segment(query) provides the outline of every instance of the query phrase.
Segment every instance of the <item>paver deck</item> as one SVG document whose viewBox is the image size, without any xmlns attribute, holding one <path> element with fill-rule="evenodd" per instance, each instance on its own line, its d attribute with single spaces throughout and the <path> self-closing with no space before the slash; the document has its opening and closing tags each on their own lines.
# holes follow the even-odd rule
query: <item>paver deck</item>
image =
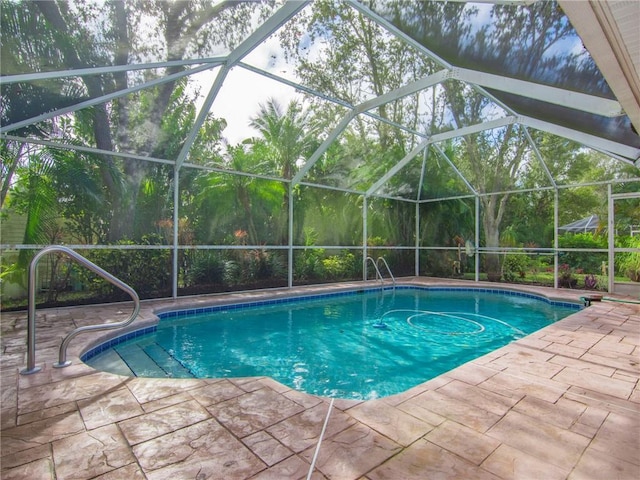
<svg viewBox="0 0 640 480">
<path fill-rule="evenodd" d="M 17 372 L 26 366 L 26 312 L 2 314 L 2 388 L 0 478 L 9 479 L 174 479 L 337 479 L 341 480 L 468 479 L 599 479 L 640 479 L 640 305 L 618 302 L 599 302 L 531 335 L 403 393 L 366 402 L 326 399 L 298 392 L 265 377 L 253 378 L 190 380 L 131 378 L 95 371 L 78 360 L 78 355 L 100 334 L 82 335 L 72 341 L 68 356 L 73 366 L 54 369 L 61 337 L 76 326 L 127 318 L 128 304 L 40 310 L 37 316 L 37 364 L 44 367 L 40 373 L 24 376 Z M 144 303 L 138 324 L 154 321 L 153 309 L 186 304 L 204 304 L 265 296 L 264 292 Z M 554 298 L 579 299 L 579 292 L 538 288 L 530 289 Z M 268 295 L 292 295 L 292 290 L 272 292 Z M 411 279 L 419 284 L 433 284 L 431 279 Z M 315 292 L 326 287 L 296 289 Z"/>
</svg>

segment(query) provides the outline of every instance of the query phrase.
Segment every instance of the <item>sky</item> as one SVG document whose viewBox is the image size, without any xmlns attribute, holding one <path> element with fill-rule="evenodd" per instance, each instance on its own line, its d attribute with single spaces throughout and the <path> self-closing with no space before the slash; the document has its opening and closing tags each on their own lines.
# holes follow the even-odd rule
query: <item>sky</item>
<svg viewBox="0 0 640 480">
<path fill-rule="evenodd" d="M 293 99 L 300 99 L 301 95 L 287 85 L 267 78 L 250 71 L 240 66 L 236 66 L 228 74 L 221 89 L 214 102 L 211 110 L 215 117 L 224 118 L 228 124 L 222 134 L 232 146 L 249 137 L 255 136 L 258 132 L 249 126 L 250 119 L 258 112 L 260 104 L 264 104 L 271 98 L 275 98 L 284 107 Z M 246 63 L 276 75 L 291 79 L 294 78 L 292 65 L 286 63 L 277 36 L 273 36 L 258 46 L 244 59 Z M 201 97 L 197 106 L 200 108 L 219 70 L 219 69 L 199 75 L 195 85 L 200 89 Z"/>
</svg>

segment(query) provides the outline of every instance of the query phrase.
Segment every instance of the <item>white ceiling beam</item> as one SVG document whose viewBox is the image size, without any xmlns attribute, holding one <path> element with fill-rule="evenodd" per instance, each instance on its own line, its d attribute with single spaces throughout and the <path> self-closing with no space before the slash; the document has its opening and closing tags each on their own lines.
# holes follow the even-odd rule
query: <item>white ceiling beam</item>
<svg viewBox="0 0 640 480">
<path fill-rule="evenodd" d="M 640 12 L 640 4 L 637 0 L 623 1 L 587 1 L 559 0 L 559 5 L 568 17 L 611 89 L 629 117 L 636 130 L 640 132 L 640 57 L 638 53 L 639 46 L 638 19 Z"/>
<path fill-rule="evenodd" d="M 428 150 L 426 147 L 423 151 L 423 157 L 419 182 L 418 187 L 416 194 L 416 202 L 419 202 L 422 195 L 424 180 L 426 173 L 426 164 L 428 156 Z"/>
<path fill-rule="evenodd" d="M 356 0 L 346 0 L 350 5 L 362 14 L 376 23 L 407 45 L 422 53 L 439 65 L 445 68 L 450 69 L 454 67 L 453 65 L 402 31 L 389 21 L 376 13 Z M 504 103 L 479 86 L 472 84 L 472 86 L 477 92 L 491 100 L 505 110 L 509 114 L 514 115 L 518 114 L 514 110 Z"/>
<path fill-rule="evenodd" d="M 280 76 L 243 62 L 239 62 L 237 65 L 247 70 L 275 81 L 286 85 L 300 91 L 314 96 L 349 109 L 354 109 L 353 105 L 343 100 L 328 96 L 314 89 Z"/>
<path fill-rule="evenodd" d="M 93 75 L 99 75 L 140 70 L 145 70 L 183 66 L 208 64 L 212 68 L 225 62 L 226 57 L 211 57 L 206 58 L 136 64 L 118 65 L 113 65 L 101 67 L 94 67 L 78 69 L 73 69 L 26 74 L 6 75 L 0 76 L 0 85 L 22 82 L 28 82 L 71 77 L 79 77 Z"/>
<path fill-rule="evenodd" d="M 461 81 L 533 99 L 599 115 L 610 117 L 620 116 L 624 114 L 622 107 L 617 101 L 531 82 L 462 68 L 452 68 L 452 77 Z"/>
<path fill-rule="evenodd" d="M 227 56 L 227 65 L 231 67 L 238 63 L 253 50 L 287 22 L 308 4 L 310 1 L 289 0 L 254 31 L 237 47 Z"/>
<path fill-rule="evenodd" d="M 149 81 L 139 85 L 98 97 L 50 112 L 45 113 L 22 121 L 0 127 L 0 134 L 15 130 L 33 124 L 85 108 L 110 101 L 140 90 L 149 88 L 166 83 L 203 71 L 216 67 L 211 65 L 203 65 L 198 67 Z"/>
<path fill-rule="evenodd" d="M 87 147 L 65 143 L 57 142 L 29 137 L 25 137 L 10 135 L 1 135 L 0 139 L 26 144 L 40 145 L 58 149 L 62 149 L 83 152 L 98 155 L 104 155 L 111 156 L 128 160 L 141 160 L 166 165 L 175 166 L 176 161 L 161 158 L 132 154 L 124 152 L 115 152 L 91 147 Z M 185 162 L 182 166 L 194 169 L 230 175 L 236 175 L 278 182 L 288 182 L 288 180 L 273 176 L 256 174 L 235 170 L 189 163 Z M 362 193 L 354 191 L 351 193 Z M 315 186 L 315 184 L 309 184 Z"/>
<path fill-rule="evenodd" d="M 366 191 L 365 196 L 371 196 L 391 178 L 415 158 L 415 156 L 431 143 L 430 139 L 425 139 L 402 159 L 395 164 L 390 170 L 377 181 Z"/>
<path fill-rule="evenodd" d="M 441 83 L 451 77 L 451 73 L 449 69 L 444 69 L 433 74 L 410 83 L 377 97 L 358 104 L 355 109 L 358 113 L 362 113 L 385 104 L 415 93 Z"/>
<path fill-rule="evenodd" d="M 524 133 L 530 146 L 534 152 L 538 160 L 545 172 L 547 178 L 555 189 L 557 185 L 539 149 L 530 134 L 527 127 L 523 126 Z"/>
<path fill-rule="evenodd" d="M 175 160 L 164 159 L 122 152 L 118 152 L 96 148 L 53 141 L 30 137 L 26 137 L 10 135 L 1 135 L 0 139 L 10 141 L 14 141 L 19 143 L 45 146 L 53 148 L 76 151 L 99 155 L 103 155 L 132 160 L 140 160 L 169 165 L 175 165 Z"/>
<path fill-rule="evenodd" d="M 292 180 L 293 185 L 300 183 L 302 179 L 322 156 L 326 151 L 342 132 L 356 115 L 356 113 L 352 110 L 344 117 L 307 161 L 296 174 Z"/>
<path fill-rule="evenodd" d="M 408 45 L 423 53 L 440 65 L 445 68 L 452 68 L 451 64 L 399 29 L 386 19 L 374 12 L 372 10 L 356 0 L 346 0 L 351 6 L 366 17 L 370 19 L 401 40 Z"/>
<path fill-rule="evenodd" d="M 431 143 L 439 142 L 453 138 L 469 135 L 492 129 L 499 128 L 516 123 L 517 118 L 513 116 L 509 116 L 498 119 L 473 125 L 456 129 L 431 136 L 429 139 Z"/>
<path fill-rule="evenodd" d="M 366 195 L 371 196 L 385 183 L 411 161 L 418 153 L 429 145 L 452 138 L 477 133 L 484 131 L 503 127 L 515 123 L 516 118 L 512 116 L 465 127 L 435 135 L 427 138 L 396 164 L 382 177 L 367 190 Z M 472 192 L 476 190 L 467 182 L 465 178 L 451 162 L 448 162 L 463 180 Z"/>
<path fill-rule="evenodd" d="M 518 116 L 518 122 L 529 127 L 563 137 L 569 139 L 600 151 L 617 155 L 638 166 L 638 162 L 640 158 L 640 149 L 629 146 L 593 135 L 578 131 L 562 126 L 525 116 Z"/>
<path fill-rule="evenodd" d="M 450 158 L 446 154 L 438 144 L 433 144 L 432 147 L 436 149 L 438 152 L 445 160 L 454 171 L 462 180 L 470 191 L 475 195 L 478 195 L 478 192 L 476 190 L 454 164 Z"/>
<path fill-rule="evenodd" d="M 348 109 L 354 109 L 355 106 L 343 100 L 331 97 L 316 90 L 263 70 L 251 65 L 241 62 L 237 65 L 246 69 L 276 81 L 287 85 L 295 89 L 323 99 L 327 101 L 344 107 Z M 415 135 L 422 138 L 426 138 L 428 136 L 423 133 L 414 130 L 396 122 L 383 118 L 379 115 L 368 111 L 362 112 L 362 114 L 379 121 L 397 128 L 408 133 Z"/>
<path fill-rule="evenodd" d="M 211 107 L 219 92 L 231 68 L 242 60 L 247 55 L 270 36 L 308 4 L 307 1 L 288 1 L 262 24 L 237 47 L 228 55 L 224 66 L 218 74 L 202 106 L 193 126 L 186 139 L 176 159 L 176 169 L 179 169 L 185 161 L 196 138 L 210 111 Z"/>
<path fill-rule="evenodd" d="M 215 79 L 192 127 L 176 159 L 176 170 L 180 168 L 185 161 L 193 144 L 194 143 L 201 128 L 208 116 L 212 105 L 223 84 L 229 72 L 229 68 L 225 65 L 219 71 Z"/>
</svg>

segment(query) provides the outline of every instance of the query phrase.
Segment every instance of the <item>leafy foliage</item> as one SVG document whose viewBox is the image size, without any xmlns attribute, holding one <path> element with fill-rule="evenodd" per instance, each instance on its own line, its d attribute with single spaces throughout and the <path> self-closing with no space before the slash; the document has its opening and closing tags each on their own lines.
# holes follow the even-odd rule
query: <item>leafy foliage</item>
<svg viewBox="0 0 640 480">
<path fill-rule="evenodd" d="M 356 279 L 361 277 L 361 262 L 357 260 L 356 255 L 347 251 L 339 255 L 330 256 L 322 261 L 324 271 L 327 278 L 331 280 L 339 280 Z"/>
<path fill-rule="evenodd" d="M 524 278 L 529 268 L 529 262 L 526 255 L 510 254 L 506 256 L 503 266 L 503 275 L 506 282 L 514 282 L 518 278 Z"/>
<path fill-rule="evenodd" d="M 225 270 L 225 260 L 219 252 L 196 250 L 189 255 L 189 264 L 184 275 L 184 282 L 186 286 L 190 286 L 206 284 L 219 284 L 223 282 Z"/>
<path fill-rule="evenodd" d="M 619 271 L 633 281 L 640 282 L 640 253 L 638 252 L 619 253 L 619 262 L 617 266 Z M 640 237 L 627 237 L 621 242 L 623 247 L 630 248 L 640 248 Z"/>
<path fill-rule="evenodd" d="M 195 106 L 202 101 L 200 76 L 177 78 L 188 67 L 178 61 L 223 54 L 241 43 L 281 2 L 235 2 L 135 0 L 128 2 L 1 2 L 3 74 L 13 74 L 167 62 L 163 68 L 105 69 L 103 73 L 2 84 L 0 118 L 3 126 L 43 115 L 45 119 L 30 127 L 13 130 L 12 134 L 45 139 L 43 145 L 0 139 L 2 215 L 25 215 L 25 245 L 65 242 L 122 245 L 127 250 L 94 250 L 91 258 L 139 287 L 144 297 L 167 293 L 172 265 L 170 248 L 128 249 L 138 244 L 165 247 L 174 242 L 173 215 L 178 214 L 178 246 L 229 245 L 242 248 L 225 251 L 179 249 L 180 285 L 185 288 L 206 285 L 228 288 L 283 279 L 287 266 L 281 251 L 267 247 L 294 245 L 294 279 L 301 282 L 360 277 L 362 265 L 357 253 L 366 231 L 372 250 L 388 258 L 395 272 L 413 272 L 413 250 L 393 251 L 386 246 L 433 247 L 443 250 L 420 254 L 424 273 L 447 276 L 471 271 L 471 258 L 461 253 L 461 245 L 475 239 L 475 192 L 481 207 L 480 246 L 554 245 L 554 182 L 559 186 L 561 224 L 603 209 L 607 197 L 602 178 L 637 178 L 637 169 L 611 167 L 603 155 L 551 134 L 508 125 L 433 144 L 423 155 L 407 156 L 424 138 L 507 115 L 499 104 L 456 80 L 368 108 L 365 103 L 430 75 L 442 68 L 431 58 L 394 36 L 349 2 L 316 0 L 271 37 L 281 40 L 286 58 L 303 85 L 320 92 L 325 99 L 296 92 L 296 99 L 286 104 L 269 97 L 248 121 L 257 134 L 234 146 L 224 142 L 225 120 Z M 403 15 L 403 2 L 368 2 L 427 46 L 444 44 L 445 53 L 470 68 L 505 59 L 514 77 L 548 76 L 555 70 L 557 45 L 571 37 L 571 27 L 553 1 L 533 4 L 531 16 L 499 4 L 489 9 L 500 28 L 470 27 L 488 9 L 451 2 L 414 2 L 413 16 Z M 517 281 L 528 268 L 525 256 L 495 254 L 482 256 L 484 271 Z M 571 250 L 560 259 L 573 269 L 599 272 L 601 256 Z M 606 248 L 599 237 L 561 237 L 561 249 Z M 50 118 L 47 112 L 109 95 L 111 100 Z M 616 256 L 616 269 L 636 276 L 637 257 L 634 253 Z M 629 202 L 615 215 L 630 225 L 637 217 L 637 203 Z M 569 85 L 573 66 L 585 58 L 577 53 L 559 71 Z M 62 263 L 50 281 L 66 288 L 70 278 Z M 342 131 L 335 130 L 351 106 L 359 109 Z M 356 247 L 334 255 L 315 245 Z M 613 185 L 617 192 L 637 190 L 637 181 Z M 90 148 L 90 153 L 55 147 L 56 142 Z M 106 295 L 110 288 L 86 277 L 84 281 Z M 133 88 L 171 75 L 176 76 L 138 90 Z M 508 45 L 499 31 L 509 31 L 515 45 Z M 328 135 L 336 136 L 330 147 L 322 143 Z M 291 184 L 304 165 L 304 179 Z M 29 257 L 23 249 L 20 267 L 24 268 Z M 590 186 L 564 188 L 586 180 Z M 510 193 L 524 186 L 526 195 Z M 534 42 L 542 49 L 528 52 Z M 531 40 L 542 33 L 540 44 Z"/>
<path fill-rule="evenodd" d="M 92 250 L 87 254 L 87 258 L 108 272 L 114 275 L 132 287 L 143 298 L 149 298 L 169 295 L 171 287 L 171 250 L 167 247 L 156 249 L 128 249 L 124 250 L 116 249 L 108 249 Z M 128 296 L 115 289 L 111 284 L 92 274 L 87 270 L 81 269 L 81 275 L 85 284 L 98 294 L 110 299 L 116 298 L 128 300 Z M 162 237 L 151 234 L 143 236 L 141 241 L 143 245 L 162 245 Z M 120 240 L 114 245 L 132 246 L 137 243 L 129 240 Z"/>
<path fill-rule="evenodd" d="M 608 243 L 606 236 L 594 235 L 590 233 L 581 233 L 577 234 L 566 234 L 558 237 L 558 241 L 560 249 L 607 249 Z M 601 259 L 596 255 L 591 252 L 570 251 L 561 253 L 561 261 L 577 269 L 581 269 L 588 273 L 600 272 L 601 266 Z"/>
</svg>

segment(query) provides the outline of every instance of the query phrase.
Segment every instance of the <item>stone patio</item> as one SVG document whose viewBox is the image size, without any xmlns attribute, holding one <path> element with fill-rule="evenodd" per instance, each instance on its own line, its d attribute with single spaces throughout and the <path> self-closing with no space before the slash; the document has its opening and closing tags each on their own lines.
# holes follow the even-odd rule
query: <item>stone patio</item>
<svg viewBox="0 0 640 480">
<path fill-rule="evenodd" d="M 72 340 L 68 356 L 73 366 L 55 370 L 60 339 L 73 327 L 127 318 L 130 304 L 42 310 L 37 315 L 37 363 L 44 370 L 31 376 L 17 373 L 26 366 L 26 313 L 2 313 L 2 354 L 1 479 L 14 479 L 172 479 L 394 479 L 547 479 L 640 479 L 640 305 L 609 301 L 598 303 L 518 341 L 401 394 L 366 402 L 324 399 L 296 391 L 265 377 L 253 378 L 190 380 L 129 378 L 95 371 L 77 359 L 101 334 L 81 335 Z M 136 326 L 155 321 L 153 311 L 174 306 L 244 301 L 269 295 L 292 295 L 290 290 L 145 302 Z M 531 289 L 551 297 L 577 301 L 581 292 L 538 288 Z M 315 293 L 328 287 L 295 289 Z M 433 284 L 433 280 L 411 279 L 412 283 Z M 364 284 L 346 284 L 344 289 Z"/>
</svg>

